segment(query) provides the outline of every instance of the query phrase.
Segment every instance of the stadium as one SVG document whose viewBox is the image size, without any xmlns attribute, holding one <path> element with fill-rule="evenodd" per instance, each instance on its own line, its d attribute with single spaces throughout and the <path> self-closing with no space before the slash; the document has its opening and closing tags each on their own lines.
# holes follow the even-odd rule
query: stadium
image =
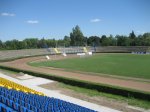
<svg viewBox="0 0 150 112">
<path fill-rule="evenodd" d="M 88 112 L 101 111 L 105 112 L 109 111 L 114 112 L 118 112 L 122 110 L 112 109 L 108 107 L 104 106 L 100 106 L 96 104 L 85 101 L 62 94 L 52 89 L 46 88 L 44 86 L 48 85 L 47 87 L 51 85 L 56 82 L 60 82 L 65 84 L 98 91 L 100 92 L 109 93 L 120 96 L 127 97 L 131 96 L 137 99 L 149 101 L 150 97 L 149 92 L 150 92 L 149 81 L 149 75 L 147 75 L 148 69 L 145 65 L 145 72 L 140 70 L 140 68 L 136 69 L 136 74 L 131 69 L 129 75 L 128 70 L 132 66 L 137 68 L 134 63 L 133 58 L 137 58 L 137 60 L 144 57 L 145 59 L 142 66 L 147 63 L 149 63 L 149 54 L 133 54 L 133 52 L 144 52 L 148 53 L 149 47 L 95 47 L 97 48 L 89 47 L 71 47 L 69 48 L 57 48 L 39 49 L 17 50 L 8 50 L 0 52 L 1 60 L 0 67 L 2 72 L 1 75 L 1 111 L 9 111 L 7 112 L 16 111 L 24 112 L 29 111 L 39 112 L 48 111 L 53 112 L 65 111 Z M 115 61 L 117 65 L 123 66 L 119 64 L 122 63 L 125 65 L 127 60 L 130 60 L 127 62 L 128 66 L 124 66 L 120 68 L 117 66 L 118 72 L 113 72 L 114 68 L 110 71 L 105 70 L 104 64 L 106 64 L 106 68 L 109 67 L 109 69 L 114 66 Z M 127 107 L 122 111 L 144 111 Z M 117 61 L 119 59 L 124 58 L 123 62 Z M 7 72 L 9 71 L 14 71 L 14 73 Z M 100 69 L 105 71 L 96 71 Z M 100 63 L 103 65 L 104 70 L 100 64 Z M 133 64 L 129 68 L 129 64 Z M 137 64 L 142 64 L 141 61 Z M 114 59 L 109 60 L 110 57 Z M 109 66 L 111 62 L 113 65 Z M 74 62 L 74 65 L 70 64 Z M 140 75 L 144 73 L 146 75 Z M 38 101 L 40 103 L 34 103 Z M 104 60 L 105 63 L 101 62 Z M 85 64 L 85 69 L 83 68 Z M 122 69 L 126 69 L 125 71 Z M 97 66 L 96 61 L 98 64 Z"/>
<path fill-rule="evenodd" d="M 150 0 L 0 0 L 0 112 L 150 112 L 150 20 Z"/>
</svg>

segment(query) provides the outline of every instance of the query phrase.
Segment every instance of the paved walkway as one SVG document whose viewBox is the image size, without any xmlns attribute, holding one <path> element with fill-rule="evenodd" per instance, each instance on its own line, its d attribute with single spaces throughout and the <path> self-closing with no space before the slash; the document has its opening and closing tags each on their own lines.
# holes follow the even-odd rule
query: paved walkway
<svg viewBox="0 0 150 112">
<path fill-rule="evenodd" d="M 0 77 L 1 77 L 5 78 L 9 80 L 25 86 L 31 88 L 35 90 L 43 93 L 47 96 L 56 98 L 64 100 L 75 104 L 89 108 L 95 110 L 99 112 L 122 112 L 120 111 L 106 107 L 99 105 L 95 104 L 85 101 L 75 98 L 61 94 L 57 91 L 52 90 L 48 90 L 40 87 L 37 85 L 42 84 L 48 83 L 53 81 L 49 80 L 49 82 L 47 79 L 39 78 L 36 77 L 36 78 L 21 80 L 16 79 L 8 76 L 1 73 L 0 72 Z M 40 80 L 40 84 L 39 82 Z"/>
</svg>

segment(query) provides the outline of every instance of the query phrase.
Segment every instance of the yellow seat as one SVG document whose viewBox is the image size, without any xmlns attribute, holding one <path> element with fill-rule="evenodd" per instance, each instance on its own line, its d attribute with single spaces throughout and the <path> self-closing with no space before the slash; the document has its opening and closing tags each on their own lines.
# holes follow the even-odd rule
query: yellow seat
<svg viewBox="0 0 150 112">
<path fill-rule="evenodd" d="M 36 94 L 41 95 L 45 95 L 43 93 L 36 91 L 32 89 L 26 87 L 18 84 L 16 83 L 3 78 L 0 78 L 0 85 L 1 87 L 5 87 L 9 89 L 14 89 L 18 91 L 22 91 L 22 92 Z"/>
</svg>

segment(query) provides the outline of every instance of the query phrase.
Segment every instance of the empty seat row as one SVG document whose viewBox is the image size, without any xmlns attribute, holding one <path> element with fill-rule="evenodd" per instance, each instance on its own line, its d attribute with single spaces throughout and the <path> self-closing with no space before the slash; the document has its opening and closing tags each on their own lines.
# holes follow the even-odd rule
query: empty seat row
<svg viewBox="0 0 150 112">
<path fill-rule="evenodd" d="M 0 87 L 0 112 L 15 112 L 13 111 L 22 112 L 95 112 L 95 111 L 78 105 L 64 101 L 59 99 L 47 97 L 48 96 L 43 96 L 35 94 L 20 92 L 22 91 L 17 91 L 13 89 L 9 89 L 4 87 Z M 6 111 L 3 111 L 4 110 Z"/>
<path fill-rule="evenodd" d="M 26 87 L 18 84 L 14 82 L 8 80 L 0 77 L 0 85 L 1 87 L 5 87 L 9 89 L 14 89 L 18 91 L 22 91 L 27 93 L 31 93 L 41 95 L 45 95 L 43 93 L 36 91 L 32 89 Z"/>
</svg>

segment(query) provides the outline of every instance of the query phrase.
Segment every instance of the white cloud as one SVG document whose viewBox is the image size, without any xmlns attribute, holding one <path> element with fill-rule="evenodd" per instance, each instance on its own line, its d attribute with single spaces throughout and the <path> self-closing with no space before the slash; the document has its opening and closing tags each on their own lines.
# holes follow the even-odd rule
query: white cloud
<svg viewBox="0 0 150 112">
<path fill-rule="evenodd" d="M 16 15 L 12 13 L 3 12 L 2 14 L 1 12 L 1 16 L 11 16 L 11 17 Z"/>
<path fill-rule="evenodd" d="M 94 23 L 99 22 L 102 20 L 97 18 L 95 19 L 90 20 L 90 22 Z"/>
<path fill-rule="evenodd" d="M 37 20 L 28 20 L 27 23 L 32 24 L 36 24 L 40 22 Z"/>
</svg>

